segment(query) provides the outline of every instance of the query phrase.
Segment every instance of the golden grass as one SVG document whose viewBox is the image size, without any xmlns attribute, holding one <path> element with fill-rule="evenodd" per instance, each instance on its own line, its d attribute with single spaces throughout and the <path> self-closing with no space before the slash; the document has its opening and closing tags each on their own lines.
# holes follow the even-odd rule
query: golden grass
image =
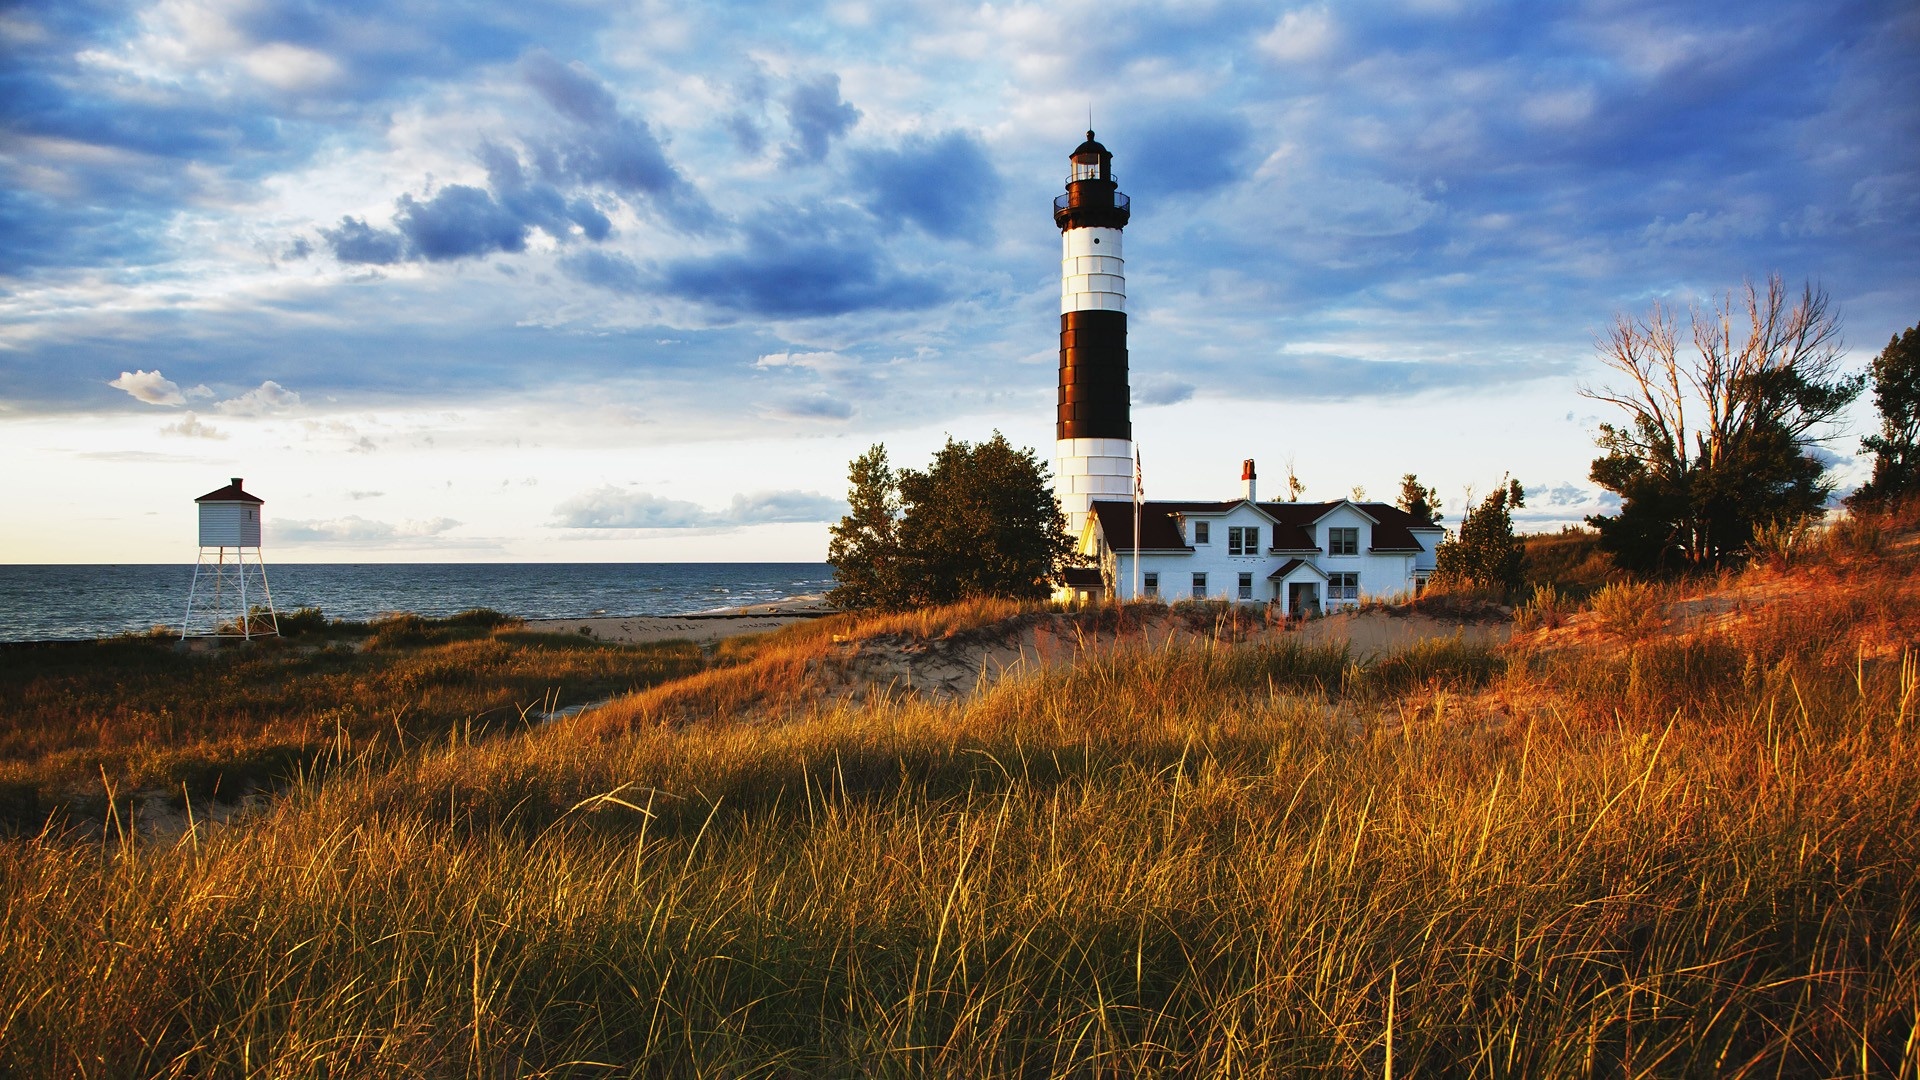
<svg viewBox="0 0 1920 1080">
<path fill-rule="evenodd" d="M 99 793 L 103 774 L 119 789 L 158 786 L 204 798 L 282 781 L 338 745 L 386 740 L 391 749 L 444 738 L 455 728 L 469 734 L 522 724 L 558 707 L 600 700 L 706 667 L 698 647 L 683 642 L 641 647 L 610 646 L 574 636 L 525 633 L 517 623 L 467 614 L 440 621 L 408 616 L 360 625 L 182 655 L 172 639 L 121 638 L 95 644 L 0 650 L 0 811 L 7 797 L 48 807 L 77 785 Z"/>
<path fill-rule="evenodd" d="M 1920 651 L 1836 660 L 1852 618 L 1876 614 L 1861 593 L 1808 590 L 1804 609 L 1704 630 L 1675 623 L 1630 644 L 1499 653 L 1443 640 L 1371 663 L 1278 636 L 1116 649 L 1005 682 L 963 701 L 889 700 L 801 709 L 776 725 L 726 713 L 612 733 L 584 718 L 542 730 L 443 740 L 396 758 L 358 752 L 254 822 L 156 842 L 80 844 L 45 836 L 0 847 L 0 1073 L 88 1076 L 1160 1075 L 1759 1076 L 1914 1075 L 1920 984 Z M 813 647 L 802 632 L 739 648 L 742 667 Z"/>
</svg>

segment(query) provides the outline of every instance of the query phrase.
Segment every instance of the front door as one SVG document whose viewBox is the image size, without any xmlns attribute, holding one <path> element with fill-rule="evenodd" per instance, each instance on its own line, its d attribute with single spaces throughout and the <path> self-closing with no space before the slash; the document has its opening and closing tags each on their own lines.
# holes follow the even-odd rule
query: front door
<svg viewBox="0 0 1920 1080">
<path fill-rule="evenodd" d="M 1297 582 L 1288 584 L 1288 614 L 1302 616 L 1318 614 L 1320 605 L 1317 582 Z"/>
</svg>

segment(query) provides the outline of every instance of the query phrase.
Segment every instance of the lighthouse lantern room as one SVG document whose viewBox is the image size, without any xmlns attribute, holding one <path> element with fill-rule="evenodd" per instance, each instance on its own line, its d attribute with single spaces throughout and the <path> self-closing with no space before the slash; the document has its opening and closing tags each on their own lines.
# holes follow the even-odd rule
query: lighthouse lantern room
<svg viewBox="0 0 1920 1080">
<path fill-rule="evenodd" d="M 1133 495 L 1134 471 L 1128 369 L 1126 300 L 1122 232 L 1130 216 L 1130 201 L 1118 188 L 1110 154 L 1089 129 L 1086 140 L 1072 153 L 1065 193 L 1054 199 L 1053 218 L 1062 233 L 1060 355 L 1055 454 L 1056 489 L 1071 535 L 1079 537 L 1095 499 L 1130 499 Z"/>
<path fill-rule="evenodd" d="M 198 509 L 198 554 L 181 637 L 238 637 L 244 639 L 278 634 L 277 620 L 261 552 L 263 499 L 244 490 L 242 478 L 234 477 L 228 485 L 195 499 Z"/>
</svg>

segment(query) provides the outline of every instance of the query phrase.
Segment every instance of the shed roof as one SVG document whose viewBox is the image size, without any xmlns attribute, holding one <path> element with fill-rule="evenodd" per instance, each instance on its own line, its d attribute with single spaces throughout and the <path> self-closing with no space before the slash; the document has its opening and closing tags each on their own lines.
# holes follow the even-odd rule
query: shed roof
<svg viewBox="0 0 1920 1080">
<path fill-rule="evenodd" d="M 1326 574 L 1313 564 L 1301 558 L 1291 558 L 1268 576 L 1269 581 L 1283 581 L 1296 571 L 1303 567 L 1322 580 L 1326 580 Z"/>
<path fill-rule="evenodd" d="M 1061 572 L 1062 584 L 1071 587 L 1104 587 L 1104 580 L 1101 570 L 1097 567 L 1064 567 Z"/>
<path fill-rule="evenodd" d="M 263 504 L 264 500 L 242 490 L 242 478 L 231 478 L 229 485 L 215 490 L 197 498 L 196 503 L 217 502 Z"/>
</svg>

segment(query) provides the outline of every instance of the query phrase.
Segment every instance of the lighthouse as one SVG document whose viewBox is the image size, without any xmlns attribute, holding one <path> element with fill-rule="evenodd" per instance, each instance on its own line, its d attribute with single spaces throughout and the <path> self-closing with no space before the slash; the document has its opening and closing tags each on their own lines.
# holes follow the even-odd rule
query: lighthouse
<svg viewBox="0 0 1920 1080">
<path fill-rule="evenodd" d="M 244 490 L 242 478 L 234 477 L 228 485 L 197 498 L 199 555 L 190 587 L 181 637 L 239 637 L 248 641 L 255 637 L 278 635 L 279 631 L 261 551 L 263 498 Z"/>
<path fill-rule="evenodd" d="M 1111 168 L 1112 156 L 1089 129 L 1086 141 L 1073 151 L 1065 193 L 1054 199 L 1053 219 L 1062 232 L 1060 350 L 1055 453 L 1056 491 L 1072 536 L 1079 538 L 1095 500 L 1132 499 L 1134 466 L 1128 376 L 1127 325 L 1122 232 L 1129 219 L 1129 198 L 1120 192 Z"/>
</svg>

